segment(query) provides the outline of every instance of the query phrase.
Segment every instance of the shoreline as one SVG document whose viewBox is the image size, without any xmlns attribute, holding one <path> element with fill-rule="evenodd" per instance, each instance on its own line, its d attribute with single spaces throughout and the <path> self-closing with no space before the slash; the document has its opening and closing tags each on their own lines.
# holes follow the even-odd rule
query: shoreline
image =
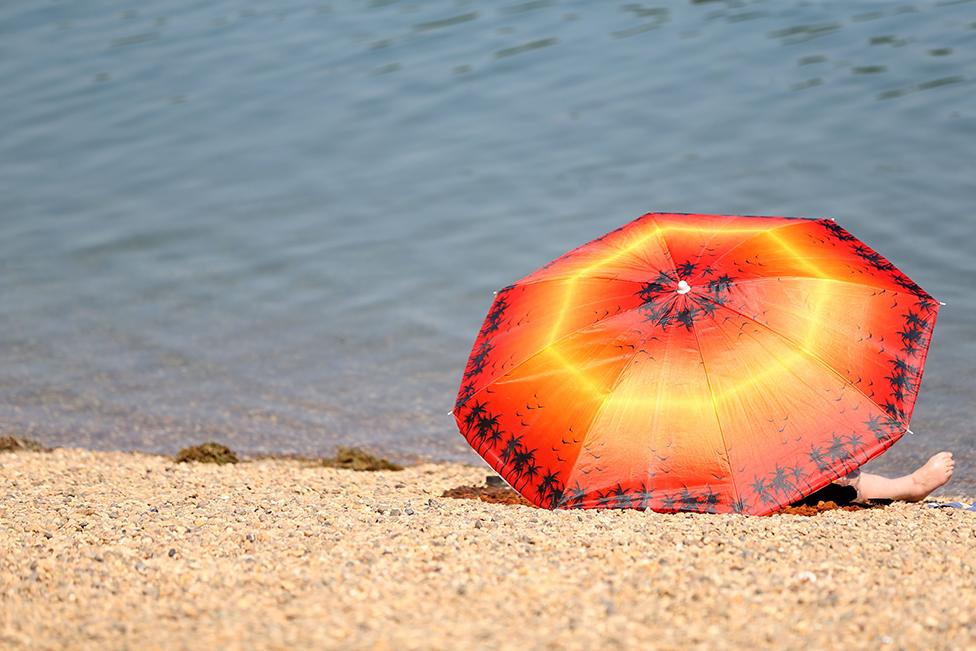
<svg viewBox="0 0 976 651">
<path fill-rule="evenodd" d="M 485 469 L 457 464 L 422 464 L 399 471 L 358 472 L 308 465 L 296 460 L 266 459 L 226 465 L 178 464 L 158 455 L 63 449 L 0 454 L 0 573 L 0 648 L 378 648 L 657 648 L 825 647 L 940 648 L 976 646 L 976 573 L 970 553 L 976 538 L 976 513 L 901 503 L 857 512 L 829 511 L 815 517 L 664 514 L 628 510 L 556 511 L 440 497 L 446 489 L 485 481 Z"/>
</svg>

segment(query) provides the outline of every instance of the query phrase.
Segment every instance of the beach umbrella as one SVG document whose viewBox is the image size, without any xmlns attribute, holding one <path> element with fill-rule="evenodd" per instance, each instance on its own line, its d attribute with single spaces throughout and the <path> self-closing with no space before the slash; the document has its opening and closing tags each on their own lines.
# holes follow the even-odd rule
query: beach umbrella
<svg viewBox="0 0 976 651">
<path fill-rule="evenodd" d="M 497 293 L 472 349 L 452 414 L 464 438 L 508 483 L 532 503 L 547 508 L 648 508 L 658 511 L 736 512 L 765 515 L 846 475 L 886 450 L 907 431 L 940 303 L 879 254 L 830 219 L 650 213 L 562 256 Z"/>
</svg>

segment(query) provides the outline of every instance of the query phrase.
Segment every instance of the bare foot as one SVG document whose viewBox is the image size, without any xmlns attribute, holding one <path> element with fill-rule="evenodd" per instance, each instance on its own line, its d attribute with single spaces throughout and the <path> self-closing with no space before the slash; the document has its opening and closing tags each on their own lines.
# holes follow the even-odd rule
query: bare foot
<svg viewBox="0 0 976 651">
<path fill-rule="evenodd" d="M 909 501 L 919 501 L 923 499 L 935 490 L 944 485 L 950 480 L 954 469 L 954 460 L 951 452 L 943 451 L 933 456 L 920 468 L 911 474 L 913 488 L 910 496 L 905 499 Z"/>
</svg>

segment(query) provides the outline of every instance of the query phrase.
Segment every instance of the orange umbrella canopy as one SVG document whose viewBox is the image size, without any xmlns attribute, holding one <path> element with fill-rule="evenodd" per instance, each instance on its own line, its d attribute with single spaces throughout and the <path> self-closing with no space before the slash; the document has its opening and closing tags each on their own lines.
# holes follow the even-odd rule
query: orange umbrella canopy
<svg viewBox="0 0 976 651">
<path fill-rule="evenodd" d="M 736 512 L 765 515 L 844 476 L 887 449 L 908 430 L 939 303 L 890 263 L 832 220 L 651 213 L 572 251 L 498 292 L 474 345 L 453 411 L 462 436 L 506 481 L 534 504 L 549 508 L 650 508 L 657 511 Z"/>
</svg>

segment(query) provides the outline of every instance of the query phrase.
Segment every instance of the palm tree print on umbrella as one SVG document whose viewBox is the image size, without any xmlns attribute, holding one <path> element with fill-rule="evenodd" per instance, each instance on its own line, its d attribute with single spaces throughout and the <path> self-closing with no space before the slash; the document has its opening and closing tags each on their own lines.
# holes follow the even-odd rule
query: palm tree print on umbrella
<svg viewBox="0 0 976 651">
<path fill-rule="evenodd" d="M 612 504 L 613 508 L 630 508 L 633 504 L 633 500 L 626 490 L 618 483 L 612 492 L 613 501 Z"/>
<path fill-rule="evenodd" d="M 901 273 L 894 278 L 894 282 L 910 293 L 916 295 L 923 301 L 923 305 L 929 306 L 933 305 L 930 301 L 922 288 L 913 281 Z"/>
<path fill-rule="evenodd" d="M 808 494 L 814 492 L 814 489 L 807 479 L 809 472 L 798 462 L 788 468 L 788 473 L 793 482 L 794 486 L 798 486 L 802 482 Z"/>
<path fill-rule="evenodd" d="M 872 415 L 865 421 L 865 425 L 868 430 L 875 438 L 877 442 L 884 444 L 884 443 L 893 442 L 894 434 L 892 430 L 892 422 L 887 417 L 883 420 L 880 416 Z"/>
<path fill-rule="evenodd" d="M 654 497 L 654 491 L 648 488 L 645 482 L 642 482 L 635 495 L 636 502 L 636 508 L 643 510 L 649 508 L 652 500 Z"/>
<path fill-rule="evenodd" d="M 462 432 L 466 438 L 479 453 L 483 453 L 486 448 L 496 444 L 500 440 L 502 433 L 500 426 L 500 415 L 488 412 L 486 402 L 477 402 L 472 405 L 463 419 Z"/>
<path fill-rule="evenodd" d="M 482 373 L 490 360 L 490 355 L 494 347 L 490 340 L 486 339 L 481 342 L 478 348 L 470 358 L 464 375 L 465 379 L 469 379 Z"/>
<path fill-rule="evenodd" d="M 829 231 L 832 236 L 841 241 L 847 242 L 856 241 L 856 238 L 833 220 L 825 220 L 823 223 L 824 227 Z"/>
<path fill-rule="evenodd" d="M 761 477 L 756 477 L 751 486 L 752 492 L 761 502 L 771 504 L 777 503 L 775 496 L 773 494 L 771 486 L 767 485 L 767 480 Z"/>
<path fill-rule="evenodd" d="M 721 501 L 720 495 L 714 492 L 711 487 L 706 487 L 706 490 L 700 501 L 702 510 L 708 513 L 713 513 L 717 512 L 717 508 Z"/>
<path fill-rule="evenodd" d="M 550 508 L 554 508 L 561 501 L 563 494 L 563 489 L 557 473 L 550 471 L 546 471 L 543 475 L 536 489 L 540 498 L 546 501 Z"/>
<path fill-rule="evenodd" d="M 502 438 L 502 433 L 500 426 L 499 416 L 492 414 L 486 414 L 478 418 L 475 429 L 474 440 L 479 442 L 478 452 L 483 452 L 482 443 L 487 447 L 493 447 Z"/>
<path fill-rule="evenodd" d="M 575 485 L 566 490 L 556 505 L 560 508 L 582 508 L 583 503 L 588 492 L 578 481 Z"/>
<path fill-rule="evenodd" d="M 890 401 L 884 402 L 883 408 L 891 420 L 898 423 L 899 425 L 907 421 L 906 414 L 899 405 Z"/>
<path fill-rule="evenodd" d="M 466 405 L 467 401 L 475 394 L 475 386 L 469 381 L 465 381 L 460 388 L 455 404 L 455 411 L 459 410 Z"/>
<path fill-rule="evenodd" d="M 518 481 L 522 480 L 522 488 L 531 483 L 531 481 L 537 477 L 540 470 L 534 458 L 535 450 L 523 449 L 516 453 L 513 460 L 513 475 L 516 480 L 515 488 L 519 490 Z"/>
<path fill-rule="evenodd" d="M 925 334 L 925 330 L 914 326 L 908 326 L 903 331 L 899 331 L 902 341 L 902 349 L 906 355 L 915 356 L 919 351 Z"/>
<path fill-rule="evenodd" d="M 500 425 L 502 416 L 489 411 L 486 402 L 475 402 L 468 410 L 461 420 L 465 437 L 480 454 L 485 455 L 490 450 L 496 450 L 504 438 L 504 444 L 496 454 L 501 463 L 497 470 L 517 490 L 524 491 L 533 481 L 541 476 L 536 492 L 540 500 L 545 502 L 553 509 L 562 499 L 564 489 L 557 472 L 536 462 L 536 452 L 523 445 L 523 435 L 510 434 L 506 437 Z"/>
<path fill-rule="evenodd" d="M 856 462 L 860 464 L 866 463 L 868 460 L 866 453 L 863 459 L 857 459 L 857 451 L 860 449 L 863 455 L 864 451 L 865 442 L 861 434 L 857 432 L 854 432 L 846 437 L 846 444 L 850 452 L 850 457 Z"/>
<path fill-rule="evenodd" d="M 708 287 L 712 300 L 721 305 L 726 303 L 726 297 L 732 286 L 734 281 L 728 274 L 722 274 L 717 277 L 708 281 Z"/>
<path fill-rule="evenodd" d="M 698 511 L 701 505 L 698 497 L 693 494 L 686 486 L 681 491 L 679 499 L 682 510 L 689 511 Z"/>
<path fill-rule="evenodd" d="M 894 374 L 891 376 L 886 376 L 892 387 L 892 395 L 900 402 L 905 401 L 906 395 L 914 392 L 914 385 L 906 374 Z"/>
<path fill-rule="evenodd" d="M 504 447 L 499 456 L 503 468 L 507 466 L 512 459 L 518 454 L 522 447 L 522 436 L 517 436 L 514 434 L 510 434 L 506 442 Z"/>
<path fill-rule="evenodd" d="M 487 404 L 483 402 L 476 402 L 469 410 L 463 420 L 465 431 L 470 431 L 473 426 L 477 423 L 480 418 L 487 413 Z"/>
<path fill-rule="evenodd" d="M 708 266 L 704 267 L 695 275 L 697 263 L 690 261 L 685 261 L 675 265 L 675 272 L 659 271 L 653 279 L 643 283 L 637 293 L 643 303 L 641 310 L 645 315 L 647 321 L 658 325 L 665 329 L 676 323 L 691 331 L 696 320 L 703 315 L 713 316 L 717 306 L 724 305 L 728 302 L 728 293 L 734 282 L 732 277 L 724 273 L 717 276 L 715 270 Z M 689 286 L 705 290 L 680 294 L 676 292 L 679 281 L 689 282 Z"/>
<path fill-rule="evenodd" d="M 787 469 L 777 464 L 769 481 L 769 488 L 784 497 L 789 497 L 797 492 L 795 488 L 787 477 Z"/>
<path fill-rule="evenodd" d="M 908 313 L 903 315 L 910 327 L 919 329 L 923 331 L 928 331 L 929 322 L 919 314 L 913 311 L 909 311 Z"/>
<path fill-rule="evenodd" d="M 750 507 L 749 503 L 744 500 L 745 499 L 740 497 L 732 502 L 732 509 L 734 513 L 738 514 L 742 514 L 748 512 Z"/>
<path fill-rule="evenodd" d="M 613 489 L 609 489 L 604 492 L 597 492 L 594 506 L 598 508 L 611 508 L 615 500 Z"/>
<path fill-rule="evenodd" d="M 893 265 L 879 254 L 868 247 L 864 245 L 855 245 L 853 251 L 874 268 L 880 271 L 890 271 L 895 269 Z"/>
<path fill-rule="evenodd" d="M 494 302 L 482 326 L 479 336 L 484 337 L 496 332 L 501 326 L 504 320 L 507 311 L 510 306 L 508 300 L 508 294 L 513 290 L 514 286 L 509 285 L 498 292 Z"/>
<path fill-rule="evenodd" d="M 692 306 L 686 306 L 677 311 L 674 320 L 678 323 L 685 326 L 689 330 L 691 330 L 694 324 L 694 320 L 699 313 L 698 309 Z"/>
<path fill-rule="evenodd" d="M 827 448 L 826 453 L 833 466 L 841 465 L 845 473 L 849 471 L 847 463 L 853 458 L 844 440 L 841 436 L 834 434 Z"/>
<path fill-rule="evenodd" d="M 824 472 L 830 470 L 830 465 L 828 462 L 826 457 L 827 453 L 824 449 L 818 446 L 812 446 L 809 454 L 809 458 L 819 472 Z"/>
</svg>

